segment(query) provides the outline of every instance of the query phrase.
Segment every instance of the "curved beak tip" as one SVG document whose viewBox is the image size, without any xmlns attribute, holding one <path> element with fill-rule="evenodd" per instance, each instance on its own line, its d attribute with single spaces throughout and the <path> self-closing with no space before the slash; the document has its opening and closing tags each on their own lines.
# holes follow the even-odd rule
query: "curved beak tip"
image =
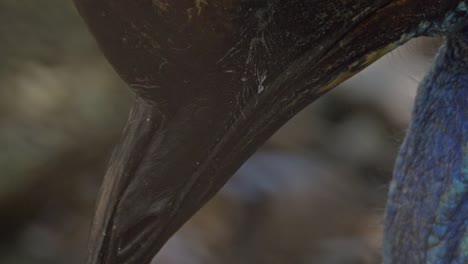
<svg viewBox="0 0 468 264">
<path fill-rule="evenodd" d="M 103 52 L 119 74 L 139 95 L 130 116 L 122 142 L 115 152 L 103 183 L 90 241 L 89 264 L 120 263 L 148 263 L 171 235 L 217 192 L 246 159 L 292 116 L 320 96 L 407 40 L 421 33 L 421 17 L 443 20 L 449 11 L 457 12 L 458 1 L 419 0 L 397 1 L 386 0 L 330 1 L 171 1 L 75 0 L 76 5 L 95 36 Z M 415 12 L 425 13 L 416 17 Z"/>
</svg>

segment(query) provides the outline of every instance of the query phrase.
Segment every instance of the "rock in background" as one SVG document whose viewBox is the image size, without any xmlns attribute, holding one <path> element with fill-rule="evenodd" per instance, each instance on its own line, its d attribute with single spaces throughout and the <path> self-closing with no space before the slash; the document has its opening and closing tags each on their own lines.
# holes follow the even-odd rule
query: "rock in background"
<svg viewBox="0 0 468 264">
<path fill-rule="evenodd" d="M 386 186 L 390 178 L 396 152 L 408 120 L 417 83 L 430 65 L 430 61 L 440 41 L 416 40 L 393 53 L 308 108 L 286 125 L 239 172 L 220 193 L 172 239 L 157 258 L 161 264 L 235 263 L 337 263 L 379 263 L 381 220 L 385 202 Z M 86 250 L 86 241 L 97 191 L 109 157 L 125 123 L 133 97 L 101 56 L 70 1 L 56 0 L 30 1 L 0 0 L 0 263 L 11 264 L 48 263 L 83 263 Z"/>
</svg>

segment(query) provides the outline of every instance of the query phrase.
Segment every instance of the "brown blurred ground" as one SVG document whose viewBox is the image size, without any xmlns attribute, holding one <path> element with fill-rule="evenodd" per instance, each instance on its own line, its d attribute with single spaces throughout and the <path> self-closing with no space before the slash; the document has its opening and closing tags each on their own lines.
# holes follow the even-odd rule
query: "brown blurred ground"
<svg viewBox="0 0 468 264">
<path fill-rule="evenodd" d="M 210 203 L 171 240 L 156 259 L 165 264 L 234 263 L 379 263 L 381 218 L 385 202 L 386 185 L 390 178 L 394 158 L 408 120 L 416 85 L 429 65 L 438 41 L 418 40 L 393 53 L 304 111 L 290 122 L 269 141 L 266 146 L 247 163 L 214 200 Z M 30 1 L 0 0 L 0 263 L 10 264 L 43 263 L 83 263 L 87 237 L 96 195 L 108 158 L 124 124 L 133 97 L 103 59 L 69 1 L 57 0 Z"/>
</svg>

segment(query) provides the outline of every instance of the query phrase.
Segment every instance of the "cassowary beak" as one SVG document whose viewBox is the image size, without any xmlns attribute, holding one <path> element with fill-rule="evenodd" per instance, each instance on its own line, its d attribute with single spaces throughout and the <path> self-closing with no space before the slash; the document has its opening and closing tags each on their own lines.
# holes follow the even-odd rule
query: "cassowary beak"
<svg viewBox="0 0 468 264">
<path fill-rule="evenodd" d="M 77 7 L 91 29 L 104 53 L 121 77 L 135 90 L 138 95 L 120 145 L 114 154 L 102 187 L 90 241 L 89 264 L 147 264 L 173 233 L 216 193 L 251 154 L 291 117 L 311 102 L 399 45 L 420 34 L 424 34 L 429 25 L 425 21 L 443 20 L 450 9 L 455 13 L 459 1 L 417 0 L 344 0 L 310 1 L 224 0 L 216 1 L 194 0 L 75 0 Z"/>
</svg>

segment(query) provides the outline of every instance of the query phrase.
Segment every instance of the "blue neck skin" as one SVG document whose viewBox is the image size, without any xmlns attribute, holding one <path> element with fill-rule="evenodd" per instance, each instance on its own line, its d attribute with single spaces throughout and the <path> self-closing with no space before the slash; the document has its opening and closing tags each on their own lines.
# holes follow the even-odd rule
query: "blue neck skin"
<svg viewBox="0 0 468 264">
<path fill-rule="evenodd" d="M 464 264 L 468 263 L 468 33 L 463 34 L 459 33 L 449 37 L 447 43 L 440 51 L 432 70 L 420 85 L 413 114 L 413 120 L 396 162 L 393 182 L 390 187 L 385 221 L 384 264 L 419 264 L 424 263 L 447 264 L 451 263 Z"/>
</svg>

